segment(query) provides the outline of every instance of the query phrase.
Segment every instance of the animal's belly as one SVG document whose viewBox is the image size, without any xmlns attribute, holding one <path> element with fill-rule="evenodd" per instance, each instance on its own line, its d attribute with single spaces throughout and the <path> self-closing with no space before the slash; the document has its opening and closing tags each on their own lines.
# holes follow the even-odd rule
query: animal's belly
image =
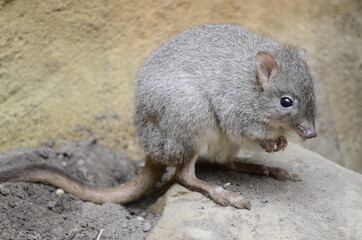
<svg viewBox="0 0 362 240">
<path fill-rule="evenodd" d="M 237 156 L 249 157 L 255 153 L 261 150 L 259 145 L 249 140 L 245 139 L 239 140 L 241 141 L 235 142 L 231 141 L 227 136 L 221 133 L 214 131 L 216 132 L 209 132 L 204 138 L 204 143 L 201 147 L 200 152 L 200 157 L 208 161 L 222 163 L 226 162 L 231 161 Z"/>
</svg>

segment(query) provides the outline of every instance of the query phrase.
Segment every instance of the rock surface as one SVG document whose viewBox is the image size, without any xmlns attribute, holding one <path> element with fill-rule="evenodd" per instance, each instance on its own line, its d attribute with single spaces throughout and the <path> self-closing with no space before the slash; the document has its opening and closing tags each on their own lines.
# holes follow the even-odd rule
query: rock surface
<svg viewBox="0 0 362 240">
<path fill-rule="evenodd" d="M 240 192 L 246 197 L 251 199 L 252 207 L 250 211 L 218 206 L 209 199 L 198 193 L 190 191 L 179 185 L 175 185 L 161 198 L 150 209 L 155 212 L 163 212 L 163 215 L 157 225 L 147 239 L 149 240 L 178 239 L 199 240 L 238 239 L 327 239 L 331 240 L 350 239 L 362 239 L 362 176 L 339 166 L 322 157 L 295 144 L 291 144 L 284 152 L 273 154 L 262 153 L 254 158 L 267 165 L 280 166 L 298 173 L 303 180 L 299 182 L 282 182 L 266 177 L 261 177 L 231 172 L 226 173 L 215 170 L 210 172 L 200 170 L 197 175 L 202 179 L 221 185 L 227 182 L 232 182 L 228 189 L 235 192 Z"/>
</svg>

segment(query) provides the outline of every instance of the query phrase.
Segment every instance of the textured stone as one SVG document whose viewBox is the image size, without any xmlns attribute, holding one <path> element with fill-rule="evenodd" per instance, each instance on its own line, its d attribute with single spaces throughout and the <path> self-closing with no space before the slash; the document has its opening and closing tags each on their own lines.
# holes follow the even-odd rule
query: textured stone
<svg viewBox="0 0 362 240">
<path fill-rule="evenodd" d="M 303 180 L 299 182 L 282 182 L 269 178 L 236 173 L 215 174 L 215 172 L 202 172 L 198 174 L 201 178 L 220 184 L 227 178 L 231 183 L 238 183 L 239 187 L 234 184 L 229 187 L 233 192 L 240 192 L 251 201 L 252 206 L 251 211 L 219 206 L 199 193 L 190 191 L 179 185 L 175 185 L 151 207 L 151 211 L 163 212 L 163 215 L 147 239 L 151 240 L 176 239 L 206 239 L 210 240 L 225 239 L 325 239 L 337 240 L 342 239 L 362 239 L 362 206 L 360 201 L 362 197 L 362 176 L 352 171 L 347 170 L 328 160 L 295 144 L 291 144 L 285 152 L 272 154 L 260 153 L 257 157 L 262 163 L 275 166 L 282 166 L 299 174 Z"/>
</svg>

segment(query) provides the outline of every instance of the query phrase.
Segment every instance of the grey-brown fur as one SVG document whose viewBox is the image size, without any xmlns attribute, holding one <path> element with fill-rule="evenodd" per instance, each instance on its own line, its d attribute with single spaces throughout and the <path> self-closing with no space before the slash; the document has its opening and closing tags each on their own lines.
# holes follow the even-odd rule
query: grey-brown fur
<svg viewBox="0 0 362 240">
<path fill-rule="evenodd" d="M 135 114 L 135 123 L 138 130 L 138 139 L 147 154 L 168 165 L 174 165 L 180 162 L 189 160 L 205 143 L 203 137 L 206 132 L 216 128 L 225 134 L 232 146 L 224 156 L 229 156 L 237 151 L 238 142 L 245 138 L 257 142 L 273 137 L 270 132 L 270 123 L 278 121 L 291 128 L 295 128 L 299 124 L 314 125 L 315 111 L 315 103 L 312 80 L 302 54 L 294 48 L 277 43 L 269 38 L 258 35 L 235 25 L 204 25 L 182 33 L 163 45 L 151 55 L 139 72 L 137 80 Z M 279 71 L 266 89 L 262 88 L 258 83 L 256 65 L 256 55 L 261 52 L 269 53 L 278 63 Z M 280 106 L 280 99 L 283 95 L 292 96 L 298 103 L 298 107 L 292 111 L 287 111 Z"/>
</svg>

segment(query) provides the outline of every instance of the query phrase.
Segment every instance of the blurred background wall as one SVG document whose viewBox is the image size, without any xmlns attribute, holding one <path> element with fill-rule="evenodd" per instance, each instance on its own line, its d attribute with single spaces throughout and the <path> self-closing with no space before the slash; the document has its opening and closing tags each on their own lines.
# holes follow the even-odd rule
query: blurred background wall
<svg viewBox="0 0 362 240">
<path fill-rule="evenodd" d="M 151 1 L 121 0 L 81 0 L 77 1 L 63 0 L 42 1 L 38 0 L 0 0 L 0 151 L 25 146 L 35 146 L 53 140 L 75 141 L 96 136 L 100 142 L 140 159 L 142 154 L 135 139 L 135 130 L 132 124 L 134 81 L 138 69 L 149 54 L 161 44 L 183 30 L 206 23 L 234 23 L 283 42 L 308 50 L 308 62 L 316 78 L 317 97 L 319 112 L 317 124 L 319 137 L 301 144 L 352 170 L 362 172 L 362 78 L 362 2 L 358 0 L 319 0 L 275 0 L 271 1 L 255 0 L 210 0 L 206 1 L 190 0 L 155 0 Z"/>
</svg>

